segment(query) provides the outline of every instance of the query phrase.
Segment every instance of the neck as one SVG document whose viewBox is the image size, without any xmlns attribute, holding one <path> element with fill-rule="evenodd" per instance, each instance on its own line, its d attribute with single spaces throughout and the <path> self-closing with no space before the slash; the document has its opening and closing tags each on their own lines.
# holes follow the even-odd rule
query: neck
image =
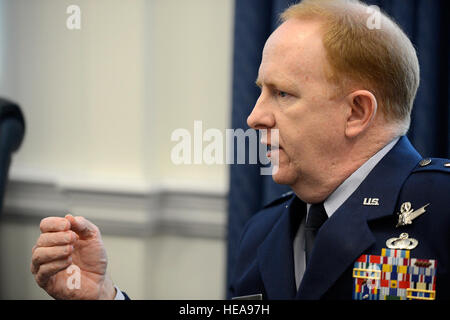
<svg viewBox="0 0 450 320">
<path fill-rule="evenodd" d="M 308 203 L 316 203 L 324 201 L 351 175 L 367 161 L 390 142 L 399 135 L 389 134 L 386 129 L 384 132 L 371 133 L 361 137 L 359 139 L 347 140 L 343 145 L 342 151 L 337 155 L 333 155 L 332 159 L 324 162 L 323 168 L 318 167 L 318 172 L 315 177 L 302 179 L 298 181 L 291 187 L 299 198 Z"/>
</svg>

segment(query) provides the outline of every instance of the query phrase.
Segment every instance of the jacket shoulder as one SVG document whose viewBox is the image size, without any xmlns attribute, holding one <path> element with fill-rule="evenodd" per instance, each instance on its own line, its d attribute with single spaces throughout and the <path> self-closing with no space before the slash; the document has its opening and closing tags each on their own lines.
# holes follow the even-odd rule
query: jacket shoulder
<svg viewBox="0 0 450 320">
<path fill-rule="evenodd" d="M 450 181 L 450 160 L 438 158 L 426 158 L 421 160 L 413 170 L 407 179 L 404 184 L 399 198 L 401 202 L 411 202 L 415 207 L 419 207 L 428 203 L 431 205 L 427 210 L 431 225 L 435 226 L 445 227 L 447 231 L 450 224 L 450 211 L 449 207 Z"/>
<path fill-rule="evenodd" d="M 423 158 L 411 172 L 404 185 L 403 189 L 409 191 L 409 193 L 416 197 L 426 194 L 430 197 L 434 198 L 438 197 L 446 200 L 450 191 L 450 159 L 434 158 Z"/>
<path fill-rule="evenodd" d="M 412 173 L 429 172 L 440 172 L 446 174 L 450 174 L 450 161 L 449 159 L 439 158 L 423 158 L 417 165 L 413 170 Z"/>
</svg>

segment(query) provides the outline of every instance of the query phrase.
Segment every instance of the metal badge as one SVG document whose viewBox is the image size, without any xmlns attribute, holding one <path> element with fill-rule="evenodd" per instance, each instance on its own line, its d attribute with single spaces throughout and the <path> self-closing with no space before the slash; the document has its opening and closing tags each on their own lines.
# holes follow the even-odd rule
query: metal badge
<svg viewBox="0 0 450 320">
<path fill-rule="evenodd" d="M 430 163 L 431 165 L 432 159 L 428 158 L 421 160 L 419 164 L 422 167 L 428 166 Z"/>
<path fill-rule="evenodd" d="M 386 241 L 386 246 L 390 249 L 411 250 L 417 247 L 418 243 L 419 242 L 415 239 L 411 238 L 410 239 L 408 234 L 407 233 L 403 233 L 398 237 L 400 238 L 391 238 Z"/>
<path fill-rule="evenodd" d="M 379 204 L 379 198 L 364 198 L 363 203 L 363 205 L 370 206 L 378 206 Z"/>
<path fill-rule="evenodd" d="M 422 214 L 426 212 L 425 208 L 430 204 L 431 203 L 429 203 L 418 209 L 414 211 L 411 207 L 411 203 L 410 202 L 406 202 L 401 205 L 398 221 L 396 227 L 412 224 L 412 220 L 413 220 Z"/>
</svg>

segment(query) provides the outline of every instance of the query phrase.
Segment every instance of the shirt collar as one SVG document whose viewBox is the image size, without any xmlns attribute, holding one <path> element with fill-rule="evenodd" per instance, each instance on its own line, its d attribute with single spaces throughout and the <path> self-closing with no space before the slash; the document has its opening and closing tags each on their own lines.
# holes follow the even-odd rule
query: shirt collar
<svg viewBox="0 0 450 320">
<path fill-rule="evenodd" d="M 378 163 L 394 146 L 400 138 L 399 136 L 380 150 L 368 160 L 351 175 L 324 201 L 324 207 L 328 216 L 331 217 L 334 212 L 344 203 L 359 186 L 365 179 L 372 170 Z M 307 203 L 308 212 L 311 205 Z"/>
</svg>

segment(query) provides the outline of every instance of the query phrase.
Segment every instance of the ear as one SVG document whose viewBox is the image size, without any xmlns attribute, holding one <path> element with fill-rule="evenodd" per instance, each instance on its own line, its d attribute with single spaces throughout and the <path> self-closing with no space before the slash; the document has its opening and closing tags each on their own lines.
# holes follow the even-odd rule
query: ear
<svg viewBox="0 0 450 320">
<path fill-rule="evenodd" d="M 366 130 L 375 117 L 377 110 L 377 102 L 376 98 L 370 91 L 364 90 L 353 91 L 346 99 L 347 101 L 348 113 L 346 123 L 345 133 L 348 138 L 353 138 L 357 136 Z"/>
</svg>

